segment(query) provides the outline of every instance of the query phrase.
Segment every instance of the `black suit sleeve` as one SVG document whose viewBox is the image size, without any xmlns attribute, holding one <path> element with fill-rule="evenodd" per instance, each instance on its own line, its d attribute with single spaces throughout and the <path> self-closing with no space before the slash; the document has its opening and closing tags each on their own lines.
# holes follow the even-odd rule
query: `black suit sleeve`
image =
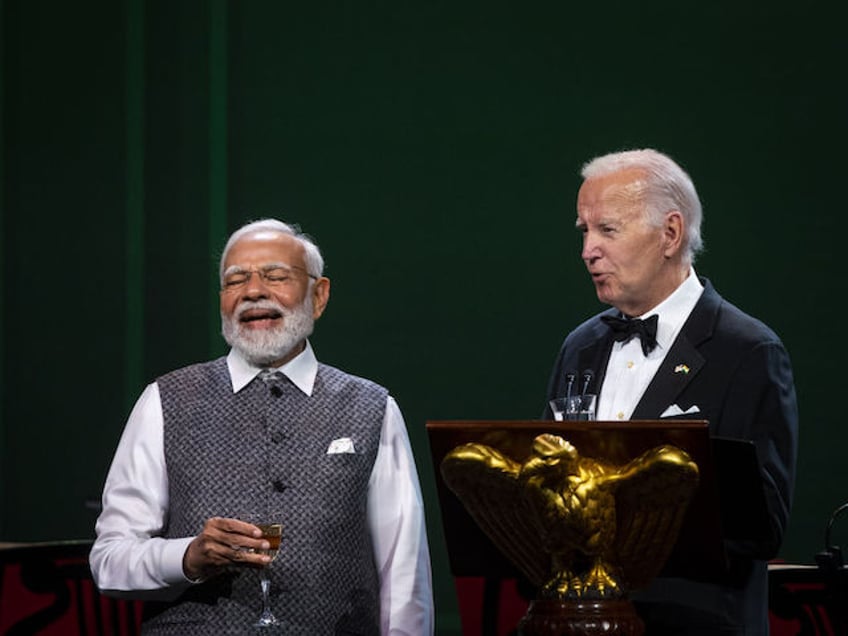
<svg viewBox="0 0 848 636">
<path fill-rule="evenodd" d="M 728 545 L 729 552 L 734 555 L 758 559 L 769 559 L 775 557 L 781 544 L 788 520 L 793 496 L 798 437 L 798 411 L 791 364 L 787 351 L 779 341 L 769 340 L 755 346 L 742 357 L 727 387 L 728 392 L 719 423 L 718 435 L 752 440 L 756 446 L 769 514 L 771 536 L 760 542 L 734 542 Z"/>
</svg>

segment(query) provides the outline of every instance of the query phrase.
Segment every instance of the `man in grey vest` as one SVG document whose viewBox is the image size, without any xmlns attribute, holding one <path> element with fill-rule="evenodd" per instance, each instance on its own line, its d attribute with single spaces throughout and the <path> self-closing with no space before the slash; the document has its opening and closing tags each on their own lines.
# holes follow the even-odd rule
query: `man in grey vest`
<svg viewBox="0 0 848 636">
<path fill-rule="evenodd" d="M 273 633 L 300 634 L 425 635 L 433 633 L 432 585 L 422 497 L 406 428 L 398 406 L 385 388 L 318 362 L 307 338 L 328 304 L 330 288 L 318 246 L 294 228 L 272 218 L 244 225 L 229 238 L 220 263 L 222 332 L 231 349 L 227 357 L 173 371 L 147 386 L 131 413 L 107 477 L 90 560 L 95 582 L 104 593 L 145 600 L 145 634 L 241 634 L 251 632 L 263 606 L 258 571 L 267 573 L 269 605 L 280 626 Z M 281 523 L 283 536 L 275 560 L 265 553 L 271 546 L 255 523 Z"/>
</svg>

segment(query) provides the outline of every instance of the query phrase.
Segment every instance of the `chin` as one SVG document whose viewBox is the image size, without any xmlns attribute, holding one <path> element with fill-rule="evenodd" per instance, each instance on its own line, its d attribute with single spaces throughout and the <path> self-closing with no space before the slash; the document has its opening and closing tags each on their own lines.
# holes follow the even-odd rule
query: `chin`
<svg viewBox="0 0 848 636">
<path fill-rule="evenodd" d="M 613 300 L 610 295 L 606 293 L 602 290 L 598 289 L 596 293 L 598 300 L 603 303 L 613 305 Z"/>
<path fill-rule="evenodd" d="M 237 350 L 251 363 L 256 366 L 266 366 L 284 359 L 300 346 L 311 335 L 314 324 L 311 306 L 305 302 L 301 306 L 288 311 L 281 309 L 283 316 L 273 321 L 260 321 L 240 323 L 228 316 L 222 315 L 222 334 L 229 345 Z"/>
<path fill-rule="evenodd" d="M 278 347 L 276 348 L 251 346 L 247 343 L 243 341 L 234 346 L 247 361 L 256 366 L 268 366 L 274 364 L 287 357 L 297 348 L 298 343 L 287 347 Z"/>
<path fill-rule="evenodd" d="M 614 289 L 607 284 L 600 284 L 596 286 L 596 293 L 599 300 L 604 303 L 614 305 L 617 300 L 620 300 L 620 294 Z"/>
</svg>

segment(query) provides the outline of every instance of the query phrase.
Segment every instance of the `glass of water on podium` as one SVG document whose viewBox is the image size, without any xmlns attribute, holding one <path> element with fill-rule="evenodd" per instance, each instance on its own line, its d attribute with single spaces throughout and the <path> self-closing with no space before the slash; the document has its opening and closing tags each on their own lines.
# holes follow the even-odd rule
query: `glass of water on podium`
<svg viewBox="0 0 848 636">
<path fill-rule="evenodd" d="M 559 397 L 549 401 L 554 417 L 555 421 L 587 421 L 595 419 L 597 395 L 586 393 L 579 395 L 573 395 L 565 397 Z"/>
</svg>

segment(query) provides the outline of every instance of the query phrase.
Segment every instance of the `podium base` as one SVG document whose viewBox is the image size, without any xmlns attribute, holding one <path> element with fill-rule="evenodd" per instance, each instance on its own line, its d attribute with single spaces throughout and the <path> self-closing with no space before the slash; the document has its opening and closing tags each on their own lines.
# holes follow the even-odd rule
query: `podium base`
<svg viewBox="0 0 848 636">
<path fill-rule="evenodd" d="M 519 624 L 517 633 L 521 636 L 643 636 L 645 629 L 630 600 L 574 601 L 536 600 L 531 603 L 527 613 Z"/>
</svg>

